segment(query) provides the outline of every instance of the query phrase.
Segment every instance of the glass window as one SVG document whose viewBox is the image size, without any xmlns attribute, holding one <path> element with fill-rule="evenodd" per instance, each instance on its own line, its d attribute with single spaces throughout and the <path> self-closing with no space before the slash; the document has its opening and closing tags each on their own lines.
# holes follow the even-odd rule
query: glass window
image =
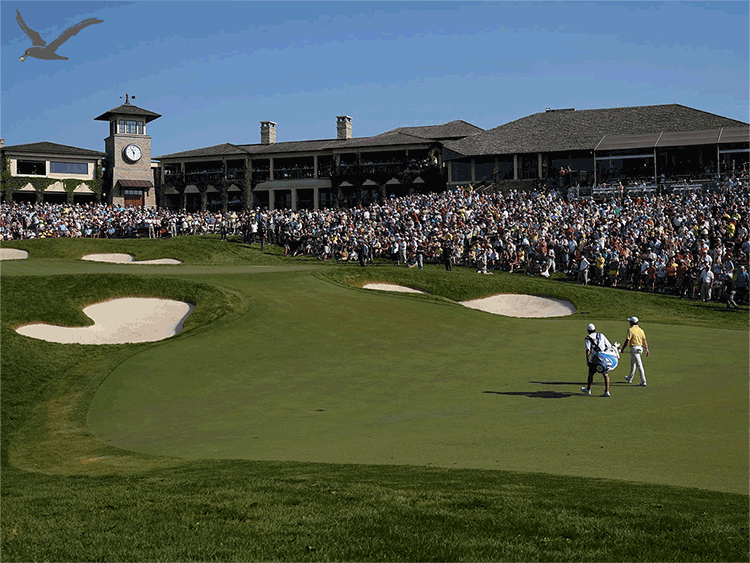
<svg viewBox="0 0 750 563">
<path fill-rule="evenodd" d="M 84 175 L 88 174 L 88 163 L 53 162 L 50 163 L 50 172 L 60 174 L 71 174 Z"/>
<path fill-rule="evenodd" d="M 535 154 L 525 154 L 523 155 L 518 155 L 519 165 L 521 173 L 521 179 L 534 179 L 538 178 L 538 156 Z"/>
<path fill-rule="evenodd" d="M 46 163 L 43 161 L 33 161 L 17 160 L 17 174 L 22 175 L 39 175 L 43 176 L 46 175 Z"/>
<path fill-rule="evenodd" d="M 144 122 L 142 121 L 138 121 L 138 134 L 144 134 Z"/>
<path fill-rule="evenodd" d="M 475 177 L 478 182 L 488 177 L 493 175 L 495 171 L 495 161 L 494 157 L 490 158 L 480 158 L 476 159 L 475 164 Z"/>
<path fill-rule="evenodd" d="M 125 133 L 125 121 L 123 120 L 119 120 L 119 132 L 121 133 Z"/>
<path fill-rule="evenodd" d="M 471 182 L 471 163 L 469 162 L 451 161 L 451 178 L 452 182 Z"/>
<path fill-rule="evenodd" d="M 135 134 L 137 130 L 136 129 L 136 121 L 134 120 L 127 120 L 126 124 L 127 126 L 126 132 L 129 133 Z"/>
</svg>

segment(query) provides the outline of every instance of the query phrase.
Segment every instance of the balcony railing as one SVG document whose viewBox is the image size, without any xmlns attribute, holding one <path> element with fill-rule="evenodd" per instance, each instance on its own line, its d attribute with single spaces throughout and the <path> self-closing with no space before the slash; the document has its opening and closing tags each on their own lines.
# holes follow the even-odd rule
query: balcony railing
<svg viewBox="0 0 750 563">
<path fill-rule="evenodd" d="M 240 180 L 246 178 L 246 170 L 243 168 L 239 168 L 235 169 L 229 168 L 227 171 L 227 180 Z"/>
<path fill-rule="evenodd" d="M 274 169 L 274 179 L 277 180 L 300 179 L 307 179 L 314 178 L 314 170 L 313 166 L 308 168 L 280 169 Z"/>
<path fill-rule="evenodd" d="M 224 176 L 223 171 L 206 171 L 204 172 L 191 172 L 185 174 L 185 182 L 189 184 L 197 182 L 211 184 L 223 182 Z"/>
</svg>

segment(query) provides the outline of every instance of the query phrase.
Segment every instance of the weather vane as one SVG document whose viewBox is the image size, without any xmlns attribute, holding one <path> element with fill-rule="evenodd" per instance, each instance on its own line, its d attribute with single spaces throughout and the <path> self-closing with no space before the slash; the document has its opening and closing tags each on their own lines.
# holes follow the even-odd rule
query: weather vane
<svg viewBox="0 0 750 563">
<path fill-rule="evenodd" d="M 135 95 L 131 96 L 128 96 L 130 95 L 126 93 L 125 98 L 126 99 L 125 104 L 129 104 L 129 100 L 132 98 L 133 99 L 135 99 L 136 96 Z M 122 99 L 122 96 L 120 96 L 120 99 Z"/>
<path fill-rule="evenodd" d="M 93 24 L 103 23 L 103 19 L 89 18 L 78 23 L 68 28 L 64 31 L 52 42 L 48 45 L 39 33 L 28 27 L 21 16 L 20 12 L 18 9 L 16 19 L 23 32 L 32 40 L 33 47 L 28 48 L 20 58 L 22 62 L 28 57 L 32 57 L 45 60 L 68 60 L 68 57 L 63 57 L 55 52 L 61 45 L 71 37 L 77 34 L 82 29 Z"/>
</svg>

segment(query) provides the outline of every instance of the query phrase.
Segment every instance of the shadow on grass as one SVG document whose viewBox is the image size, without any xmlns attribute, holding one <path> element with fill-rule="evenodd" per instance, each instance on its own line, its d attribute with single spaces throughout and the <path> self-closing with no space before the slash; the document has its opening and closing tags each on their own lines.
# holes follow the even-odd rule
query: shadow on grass
<svg viewBox="0 0 750 563">
<path fill-rule="evenodd" d="M 524 396 L 532 398 L 558 399 L 567 398 L 578 395 L 582 395 L 579 393 L 561 392 L 551 391 L 517 392 L 506 392 L 484 391 L 485 394 L 494 394 L 514 396 Z"/>
</svg>

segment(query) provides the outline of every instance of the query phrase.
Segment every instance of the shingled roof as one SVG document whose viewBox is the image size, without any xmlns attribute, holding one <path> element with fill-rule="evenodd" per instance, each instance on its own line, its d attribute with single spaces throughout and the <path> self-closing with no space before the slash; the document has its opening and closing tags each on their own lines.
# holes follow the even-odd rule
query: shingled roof
<svg viewBox="0 0 750 563">
<path fill-rule="evenodd" d="M 522 153 L 557 152 L 579 150 L 594 150 L 605 136 L 632 135 L 641 135 L 665 132 L 699 131 L 722 128 L 748 127 L 746 123 L 677 104 L 584 110 L 551 110 L 531 115 L 457 141 L 446 142 L 444 147 L 458 154 L 451 157 Z"/>
<path fill-rule="evenodd" d="M 441 125 L 406 127 L 402 127 L 391 130 L 381 134 L 379 136 L 389 135 L 395 133 L 403 133 L 423 138 L 437 140 L 458 139 L 479 133 L 485 130 L 462 120 L 455 120 Z"/>
<path fill-rule="evenodd" d="M 57 155 L 68 156 L 91 157 L 101 158 L 107 156 L 103 152 L 86 149 L 44 141 L 40 142 L 0 147 L 0 150 L 6 153 L 30 154 L 44 156 L 59 156 Z"/>
<path fill-rule="evenodd" d="M 430 140 L 398 132 L 392 134 L 358 138 L 281 142 L 266 144 L 257 144 L 239 145 L 228 143 L 153 157 L 157 160 L 162 160 L 182 158 L 235 156 L 239 157 L 273 155 L 347 149 L 375 148 L 395 146 L 416 145 L 424 145 Z"/>
<path fill-rule="evenodd" d="M 138 117 L 143 117 L 147 123 L 161 117 L 161 114 L 160 114 L 141 108 L 129 103 L 126 103 L 110 110 L 95 118 L 95 120 L 108 121 L 116 115 L 122 115 Z"/>
</svg>

